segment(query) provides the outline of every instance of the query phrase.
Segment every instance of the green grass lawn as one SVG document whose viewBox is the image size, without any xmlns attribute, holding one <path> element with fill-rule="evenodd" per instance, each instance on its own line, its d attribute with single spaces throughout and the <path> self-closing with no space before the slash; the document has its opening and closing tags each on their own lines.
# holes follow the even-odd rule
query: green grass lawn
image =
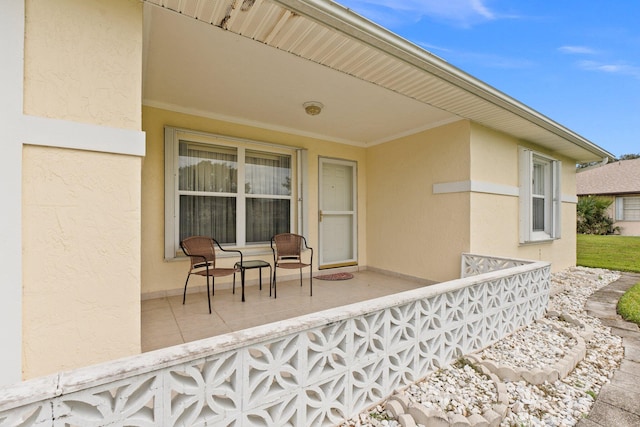
<svg viewBox="0 0 640 427">
<path fill-rule="evenodd" d="M 640 272 L 640 236 L 606 236 L 577 234 L 577 265 L 581 266 L 601 268 L 612 270 L 635 272 Z M 631 288 L 620 298 L 617 308 L 618 313 L 626 320 L 640 324 L 640 282 Z"/>
<path fill-rule="evenodd" d="M 633 272 L 640 272 L 640 236 L 594 235 L 589 235 L 577 234 L 577 265 L 586 267 L 603 268 L 613 270 Z"/>
</svg>

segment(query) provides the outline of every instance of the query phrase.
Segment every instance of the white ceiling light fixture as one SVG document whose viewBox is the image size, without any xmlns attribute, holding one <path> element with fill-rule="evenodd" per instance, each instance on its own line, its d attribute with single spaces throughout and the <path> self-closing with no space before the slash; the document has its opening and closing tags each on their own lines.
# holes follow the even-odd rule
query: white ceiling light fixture
<svg viewBox="0 0 640 427">
<path fill-rule="evenodd" d="M 313 116 L 319 115 L 324 107 L 322 103 L 314 101 L 304 102 L 303 106 L 307 114 Z"/>
</svg>

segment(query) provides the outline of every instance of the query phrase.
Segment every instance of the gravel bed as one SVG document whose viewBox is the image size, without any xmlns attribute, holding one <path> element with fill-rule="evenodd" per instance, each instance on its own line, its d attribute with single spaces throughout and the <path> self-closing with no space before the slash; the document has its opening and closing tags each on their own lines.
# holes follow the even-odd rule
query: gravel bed
<svg viewBox="0 0 640 427">
<path fill-rule="evenodd" d="M 593 338 L 587 342 L 586 356 L 566 378 L 552 383 L 546 383 L 536 386 L 522 381 L 505 383 L 509 397 L 509 409 L 500 426 L 574 426 L 589 412 L 598 393 L 619 366 L 623 356 L 622 340 L 616 336 L 596 318 L 588 316 L 584 310 L 584 305 L 590 295 L 598 289 L 618 279 L 619 273 L 601 269 L 574 267 L 552 274 L 552 293 L 549 304 L 549 310 L 569 314 L 575 319 L 593 329 Z M 494 383 L 465 363 L 457 362 L 432 374 L 424 380 L 409 387 L 403 391 L 410 400 L 463 414 L 482 413 L 496 400 Z M 561 333 L 557 329 L 541 323 L 535 323 L 518 331 L 479 353 L 485 356 L 516 367 L 539 368 L 544 364 L 551 364 L 562 358 L 566 351 L 576 344 L 575 340 Z M 382 403 L 369 411 L 363 412 L 340 426 L 344 427 L 400 427 L 399 423 L 385 411 Z M 580 326 L 552 317 L 549 322 L 558 322 L 563 328 L 580 330 Z"/>
<path fill-rule="evenodd" d="M 535 322 L 519 330 L 484 350 L 479 353 L 481 358 L 493 361 L 498 364 L 529 369 L 542 368 L 555 364 L 565 356 L 566 350 L 576 345 L 577 341 L 548 324 Z"/>
<path fill-rule="evenodd" d="M 473 414 L 481 414 L 492 408 L 492 404 L 497 401 L 497 391 L 494 383 L 490 381 L 488 377 L 478 371 L 463 359 L 435 372 L 424 381 L 410 386 L 406 392 L 410 401 L 420 403 L 429 408 L 439 409 L 445 412 L 451 412 L 468 417 Z"/>
</svg>

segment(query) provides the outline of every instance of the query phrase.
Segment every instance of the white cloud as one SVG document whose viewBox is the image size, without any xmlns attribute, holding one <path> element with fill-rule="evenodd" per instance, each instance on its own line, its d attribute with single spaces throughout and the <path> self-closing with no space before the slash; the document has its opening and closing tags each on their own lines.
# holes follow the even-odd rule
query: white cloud
<svg viewBox="0 0 640 427">
<path fill-rule="evenodd" d="M 619 61 L 615 62 L 609 62 L 590 60 L 582 60 L 577 63 L 580 68 L 584 70 L 593 71 L 611 74 L 630 76 L 637 78 L 640 78 L 640 67 Z M 559 48 L 558 50 L 564 53 L 570 54 L 589 55 L 601 55 L 601 53 L 589 47 L 583 46 L 571 46 L 567 45 Z"/>
<path fill-rule="evenodd" d="M 471 4 L 473 9 L 479 14 L 490 20 L 492 20 L 496 18 L 493 12 L 490 11 L 482 2 L 482 0 L 471 0 Z"/>
<path fill-rule="evenodd" d="M 575 46 L 567 45 L 565 46 L 561 46 L 558 50 L 564 53 L 571 54 L 585 54 L 590 55 L 595 54 L 598 52 L 597 51 L 589 47 L 585 46 Z"/>
<path fill-rule="evenodd" d="M 615 64 L 598 62 L 596 61 L 582 61 L 578 63 L 580 67 L 586 70 L 593 71 L 597 71 L 612 74 L 632 76 L 640 79 L 640 67 L 622 63 Z"/>
</svg>

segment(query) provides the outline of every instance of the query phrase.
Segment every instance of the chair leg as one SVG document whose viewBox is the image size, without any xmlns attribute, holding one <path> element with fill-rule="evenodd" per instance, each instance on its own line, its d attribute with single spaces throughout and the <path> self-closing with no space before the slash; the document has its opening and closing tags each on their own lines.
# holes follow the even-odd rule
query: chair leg
<svg viewBox="0 0 640 427">
<path fill-rule="evenodd" d="M 310 296 L 312 296 L 312 268 L 310 265 Z"/>
<path fill-rule="evenodd" d="M 209 278 L 208 274 L 206 278 L 207 282 L 207 290 L 208 302 L 209 314 L 213 313 L 212 312 L 211 307 L 211 296 L 209 290 Z M 212 285 L 213 287 L 213 284 Z"/>
<path fill-rule="evenodd" d="M 184 290 L 183 295 L 183 305 L 185 304 L 186 294 L 187 286 L 189 278 L 191 273 L 189 272 L 185 282 Z"/>
<path fill-rule="evenodd" d="M 232 293 L 235 294 L 235 286 L 236 278 L 236 274 L 234 271 L 233 278 L 233 282 Z"/>
<path fill-rule="evenodd" d="M 302 266 L 300 269 L 300 285 L 302 288 Z"/>
<path fill-rule="evenodd" d="M 244 270 L 241 270 L 241 290 L 242 294 L 241 299 L 242 302 L 245 302 L 245 285 L 246 269 L 242 269 Z"/>
</svg>

